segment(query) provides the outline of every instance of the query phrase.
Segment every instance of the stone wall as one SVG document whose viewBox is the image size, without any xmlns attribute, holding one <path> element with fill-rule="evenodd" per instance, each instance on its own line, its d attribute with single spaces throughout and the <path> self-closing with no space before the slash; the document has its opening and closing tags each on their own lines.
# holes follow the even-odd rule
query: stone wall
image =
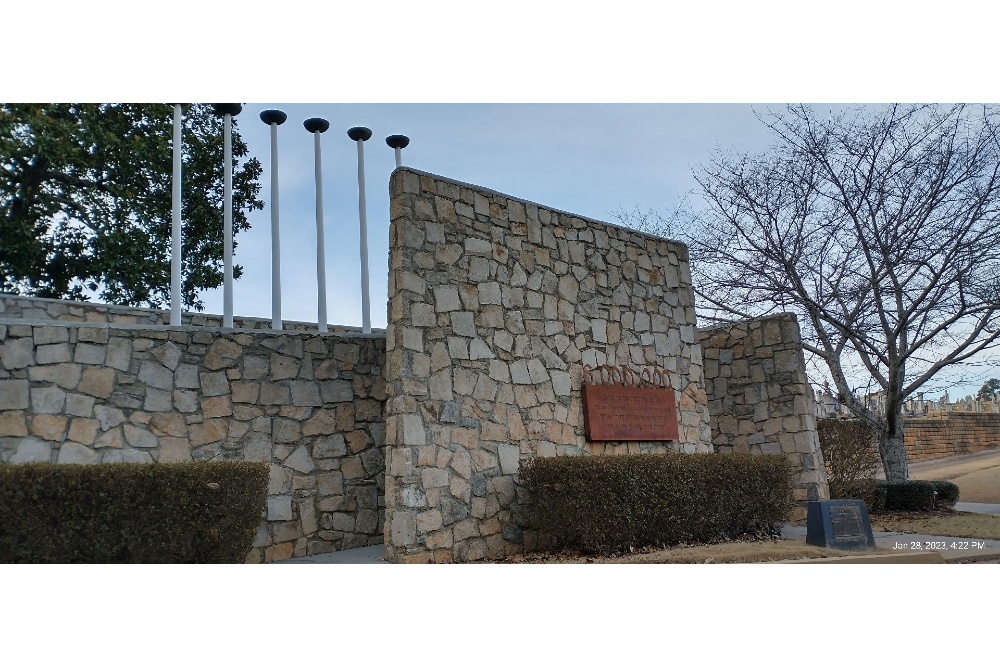
<svg viewBox="0 0 1000 667">
<path fill-rule="evenodd" d="M 1000 448 L 1000 414 L 953 412 L 939 418 L 917 418 L 904 420 L 904 439 L 908 460 L 918 461 L 970 453 L 991 449 Z"/>
<path fill-rule="evenodd" d="M 0 293 L 0 319 L 49 320 L 68 322 L 80 322 L 166 326 L 170 324 L 170 311 L 96 303 L 48 299 Z M 182 325 L 221 328 L 223 319 L 221 315 L 184 311 L 181 317 Z M 234 316 L 234 328 L 271 330 L 271 319 Z M 283 320 L 282 325 L 284 331 L 318 332 L 318 327 L 316 323 Z M 336 325 L 327 325 L 330 333 L 361 333 L 361 328 Z M 385 333 L 376 329 L 374 333 Z"/>
<path fill-rule="evenodd" d="M 804 516 L 806 501 L 829 499 L 825 469 L 819 444 L 811 396 L 806 377 L 800 334 L 796 318 L 791 313 L 699 330 L 699 337 L 703 347 L 705 380 L 711 417 L 712 443 L 717 453 L 746 452 L 758 454 L 785 454 L 796 472 L 795 498 L 799 505 L 795 514 Z"/>
<path fill-rule="evenodd" d="M 267 507 L 250 561 L 271 561 L 382 542 L 384 466 L 385 339 L 382 335 L 301 333 L 21 320 L 0 318 L 0 464 L 41 461 L 54 463 L 173 462 L 237 459 L 265 462 L 272 466 Z M 85 320 L 92 306 L 55 303 L 69 309 L 81 308 Z"/>
<path fill-rule="evenodd" d="M 389 322 L 387 329 L 387 451 L 385 542 L 389 559 L 399 562 L 472 561 L 514 553 L 529 545 L 517 521 L 518 497 L 516 477 L 521 461 L 531 457 L 629 452 L 711 452 L 709 421 L 686 247 L 679 244 L 541 206 L 478 187 L 404 168 L 395 170 L 390 181 L 390 233 Z M 680 441 L 671 443 L 589 443 L 585 440 L 581 398 L 582 368 L 606 363 L 637 368 L 647 365 L 665 368 L 677 401 Z"/>
</svg>

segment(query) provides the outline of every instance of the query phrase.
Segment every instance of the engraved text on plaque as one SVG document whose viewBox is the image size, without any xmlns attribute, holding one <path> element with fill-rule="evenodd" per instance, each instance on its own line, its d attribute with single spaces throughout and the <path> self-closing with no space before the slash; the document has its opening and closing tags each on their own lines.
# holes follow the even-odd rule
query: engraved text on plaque
<svg viewBox="0 0 1000 667">
<path fill-rule="evenodd" d="M 588 385 L 582 386 L 586 437 L 590 441 L 661 441 L 678 440 L 678 424 L 674 391 L 666 388 L 656 388 Z"/>
</svg>

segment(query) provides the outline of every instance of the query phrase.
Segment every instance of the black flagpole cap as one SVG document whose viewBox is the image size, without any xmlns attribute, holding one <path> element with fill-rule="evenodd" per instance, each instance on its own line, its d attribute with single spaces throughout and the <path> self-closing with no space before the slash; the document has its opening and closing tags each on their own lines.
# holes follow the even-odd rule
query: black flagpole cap
<svg viewBox="0 0 1000 667">
<path fill-rule="evenodd" d="M 274 109 L 262 111 L 259 115 L 261 120 L 268 125 L 274 124 L 279 125 L 283 124 L 287 118 L 287 114 L 279 110 L 272 110 Z"/>
<path fill-rule="evenodd" d="M 404 135 L 389 135 L 385 140 L 387 145 L 392 148 L 397 148 L 401 149 L 407 147 L 409 143 L 409 138 Z"/>
<path fill-rule="evenodd" d="M 303 122 L 303 125 L 308 132 L 315 133 L 317 132 L 322 133 L 328 129 L 330 124 L 327 120 L 320 118 L 309 118 Z"/>
<path fill-rule="evenodd" d="M 221 116 L 227 114 L 234 116 L 238 115 L 242 109 L 242 104 L 234 103 L 221 103 L 219 104 L 213 104 L 213 109 L 216 114 Z"/>
<path fill-rule="evenodd" d="M 357 141 L 366 141 L 371 138 L 372 132 L 369 128 L 363 127 L 353 127 L 348 130 L 347 133 L 350 139 Z"/>
</svg>

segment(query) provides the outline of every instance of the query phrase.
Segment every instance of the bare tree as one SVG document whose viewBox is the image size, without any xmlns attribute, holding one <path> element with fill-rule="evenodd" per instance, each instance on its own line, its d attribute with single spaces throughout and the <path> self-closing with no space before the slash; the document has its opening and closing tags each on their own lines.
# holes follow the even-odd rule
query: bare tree
<svg viewBox="0 0 1000 667">
<path fill-rule="evenodd" d="M 750 318 L 782 310 L 799 314 L 805 349 L 825 362 L 843 404 L 876 430 L 883 467 L 889 481 L 909 478 L 901 414 L 904 401 L 944 367 L 961 363 L 997 344 L 1000 333 L 1000 124 L 993 108 L 921 106 L 883 107 L 821 117 L 805 105 L 788 107 L 785 113 L 762 116 L 777 141 L 768 153 L 759 156 L 720 154 L 695 172 L 706 206 L 691 213 L 683 236 L 691 251 L 692 267 L 703 318 Z M 849 384 L 851 362 L 859 362 L 872 387 L 885 393 L 885 413 L 870 410 Z"/>
</svg>

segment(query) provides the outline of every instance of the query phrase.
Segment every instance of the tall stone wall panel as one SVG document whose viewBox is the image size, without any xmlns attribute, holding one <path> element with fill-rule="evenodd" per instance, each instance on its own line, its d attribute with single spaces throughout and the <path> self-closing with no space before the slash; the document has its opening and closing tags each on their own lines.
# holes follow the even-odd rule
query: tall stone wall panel
<svg viewBox="0 0 1000 667">
<path fill-rule="evenodd" d="M 796 472 L 796 516 L 804 516 L 806 501 L 830 498 L 816 427 L 811 395 L 806 376 L 800 333 L 796 318 L 791 313 L 699 330 L 699 338 L 703 347 L 705 378 L 711 422 L 712 443 L 717 453 L 742 452 L 761 454 L 783 454 L 788 458 Z"/>
<path fill-rule="evenodd" d="M 385 543 L 388 557 L 396 562 L 472 561 L 514 553 L 532 545 L 519 524 L 517 475 L 521 462 L 531 457 L 629 452 L 711 452 L 709 422 L 686 248 L 682 245 L 547 208 L 477 187 L 409 169 L 397 169 L 391 177 L 389 307 L 387 334 L 387 452 Z M 679 442 L 587 443 L 584 433 L 581 388 L 583 365 L 656 366 L 665 369 L 678 400 Z"/>
<path fill-rule="evenodd" d="M 0 319 L 0 463 L 46 462 L 91 464 L 242 460 L 269 463 L 271 471 L 266 510 L 250 558 L 252 562 L 279 560 L 382 542 L 384 467 L 385 339 L 378 335 L 328 335 L 35 321 Z"/>
<path fill-rule="evenodd" d="M 0 319 L 16 319 L 46 321 L 76 322 L 170 326 L 170 311 L 108 304 L 48 299 L 0 293 Z M 181 324 L 185 326 L 220 328 L 223 323 L 223 315 L 184 311 L 181 316 Z M 235 329 L 248 329 L 271 330 L 272 319 L 234 316 L 233 323 Z M 318 332 L 317 323 L 283 321 L 282 326 L 284 331 Z M 361 333 L 361 328 L 336 325 L 329 325 L 328 330 L 333 333 Z"/>
</svg>

